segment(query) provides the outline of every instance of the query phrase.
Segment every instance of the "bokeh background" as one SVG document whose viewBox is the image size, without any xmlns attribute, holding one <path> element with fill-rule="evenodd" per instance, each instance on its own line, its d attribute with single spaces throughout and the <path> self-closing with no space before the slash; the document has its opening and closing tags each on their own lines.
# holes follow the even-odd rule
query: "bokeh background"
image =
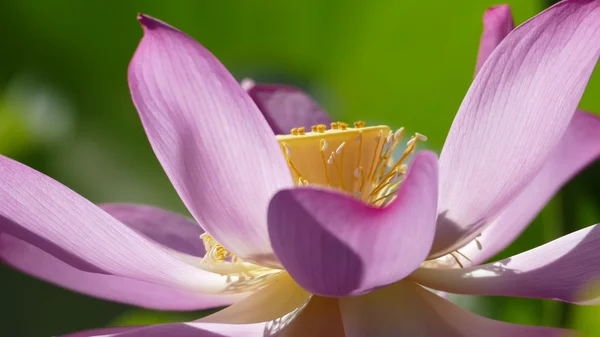
<svg viewBox="0 0 600 337">
<path fill-rule="evenodd" d="M 456 111 L 472 79 L 484 9 L 496 2 L 487 0 L 440 1 L 394 0 L 364 1 L 358 0 L 246 1 L 84 1 L 70 0 L 36 1 L 0 1 L 0 28 L 3 48 L 0 54 L 0 153 L 17 159 L 53 177 L 95 202 L 130 202 L 150 204 L 181 212 L 186 212 L 151 151 L 130 98 L 126 78 L 126 68 L 142 33 L 136 19 L 137 12 L 150 14 L 182 29 L 203 43 L 239 78 L 251 77 L 260 82 L 278 82 L 296 85 L 312 93 L 336 118 L 351 121 L 360 119 L 404 127 L 429 135 L 429 147 L 439 150 Z M 51 336 L 87 328 L 127 324 L 140 324 L 193 319 L 207 313 L 154 312 L 86 297 L 37 280 L 0 264 L 0 336 Z M 523 236 L 497 258 L 512 255 L 600 221 L 600 166 L 597 162 L 584 172 L 557 195 Z M 517 323 L 577 327 L 595 333 L 600 310 L 546 301 L 505 298 L 463 297 L 455 298 L 460 304 L 488 317 Z M 544 0 L 515 0 L 510 2 L 517 24 L 522 22 L 552 3 Z M 581 104 L 584 109 L 600 112 L 600 74 L 595 74 Z"/>
</svg>

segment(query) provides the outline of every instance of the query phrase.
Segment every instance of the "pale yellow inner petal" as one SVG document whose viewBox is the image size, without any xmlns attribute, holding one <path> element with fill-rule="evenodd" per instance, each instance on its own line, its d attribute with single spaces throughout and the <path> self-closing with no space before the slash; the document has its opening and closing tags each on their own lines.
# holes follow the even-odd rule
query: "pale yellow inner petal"
<svg viewBox="0 0 600 337">
<path fill-rule="evenodd" d="M 199 320 L 201 322 L 237 324 L 246 324 L 273 321 L 279 319 L 288 315 L 300 312 L 308 303 L 312 295 L 296 284 L 287 273 L 281 273 L 277 277 L 273 278 L 268 285 L 252 294 L 246 298 L 226 308 Z"/>
</svg>

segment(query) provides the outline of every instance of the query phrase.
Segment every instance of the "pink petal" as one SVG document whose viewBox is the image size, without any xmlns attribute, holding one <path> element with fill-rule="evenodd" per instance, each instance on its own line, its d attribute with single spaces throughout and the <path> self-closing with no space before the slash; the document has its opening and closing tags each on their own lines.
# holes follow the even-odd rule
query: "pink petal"
<svg viewBox="0 0 600 337">
<path fill-rule="evenodd" d="M 117 335 L 117 333 L 129 331 L 141 328 L 145 326 L 129 326 L 127 327 L 116 327 L 104 328 L 82 331 L 73 333 L 66 335 L 61 336 L 63 337 L 96 337 L 113 336 Z"/>
<path fill-rule="evenodd" d="M 120 276 L 83 271 L 72 266 L 26 242 L 4 233 L 0 233 L 0 260 L 23 272 L 56 285 L 81 293 L 99 298 L 147 308 L 162 310 L 195 310 L 211 308 L 229 305 L 244 297 L 244 295 L 209 295 Z"/>
<path fill-rule="evenodd" d="M 184 216 L 158 208 L 144 205 L 126 204 L 103 204 L 99 206 L 105 211 L 123 223 L 149 239 L 174 250 L 190 255 L 198 257 L 203 257 L 206 252 L 200 236 L 205 231 L 198 224 Z"/>
<path fill-rule="evenodd" d="M 129 71 L 129 83 L 134 103 L 137 108 L 149 139 L 158 158 L 178 193 L 192 214 L 215 239 L 239 257 L 254 261 L 273 258 L 266 227 L 267 204 L 277 190 L 292 186 L 291 177 L 280 148 L 268 124 L 256 106 L 223 65 L 207 50 L 187 35 L 159 21 L 147 16 L 139 16 L 144 29 L 144 36 L 130 64 Z"/>
<path fill-rule="evenodd" d="M 551 153 L 539 172 L 527 186 L 524 191 L 507 206 L 496 220 L 484 230 L 478 239 L 482 249 L 473 241 L 459 251 L 471 259 L 474 264 L 479 264 L 492 257 L 514 241 L 558 190 L 579 171 L 600 156 L 600 117 L 578 110 L 575 114 L 560 142 Z"/>
<path fill-rule="evenodd" d="M 134 326 L 130 327 L 98 329 L 89 331 L 80 332 L 63 336 L 64 337 L 163 337 L 171 336 L 176 337 L 263 337 L 268 331 L 269 327 L 266 323 L 246 324 L 230 324 L 198 323 L 192 322 L 190 323 L 177 323 L 154 325 L 139 327 Z"/>
<path fill-rule="evenodd" d="M 194 322 L 159 326 L 133 327 L 126 331 L 131 334 L 118 334 L 114 336 L 158 336 L 162 333 L 169 336 L 188 336 L 188 328 L 191 336 L 204 336 L 201 332 L 207 331 L 225 333 L 217 336 L 238 336 L 239 328 L 248 329 L 249 336 L 279 336 L 283 337 L 306 336 L 343 336 L 343 330 L 336 299 L 316 298 L 315 302 L 311 300 L 311 295 L 294 283 L 286 273 L 276 276 L 270 284 L 244 299 L 223 310 Z M 68 337 L 78 337 L 103 335 L 104 331 L 97 330 L 72 335 Z M 191 327 L 203 330 L 191 332 Z M 113 333 L 112 329 L 106 333 Z"/>
<path fill-rule="evenodd" d="M 491 7 L 484 13 L 483 22 L 483 32 L 481 37 L 478 55 L 477 59 L 476 72 L 478 72 L 493 51 L 500 43 L 514 28 L 514 22 L 509 5 L 500 5 Z"/>
<path fill-rule="evenodd" d="M 554 337 L 561 337 L 572 336 L 568 331 L 561 329 L 518 325 L 496 321 L 476 315 L 456 305 L 409 281 L 404 280 L 393 285 L 363 296 L 340 298 L 340 309 L 347 337 L 371 336 L 384 337 L 415 337 L 419 336 L 468 337 Z"/>
<path fill-rule="evenodd" d="M 552 299 L 582 304 L 600 303 L 600 293 L 585 293 L 586 286 L 600 276 L 600 227 L 596 225 L 575 232 L 544 245 L 523 253 L 495 263 L 461 269 L 437 269 L 421 268 L 414 273 L 411 278 L 427 287 L 453 293 L 468 294 L 511 296 Z"/>
<path fill-rule="evenodd" d="M 440 217 L 432 256 L 441 256 L 463 245 L 475 236 L 531 181 L 561 137 L 571 119 L 600 54 L 600 2 L 585 0 L 567 0 L 559 3 L 512 31 L 499 45 L 481 69 L 468 92 L 456 116 L 440 158 Z"/>
<path fill-rule="evenodd" d="M 123 224 L 90 202 L 54 180 L 24 165 L 0 155 L 0 231 L 24 241 L 76 268 L 83 271 L 113 275 L 184 290 L 208 293 L 218 293 L 228 287 L 227 278 L 199 269 L 179 260 L 158 245 L 148 240 Z"/>
<path fill-rule="evenodd" d="M 259 108 L 268 122 L 275 134 L 289 134 L 292 128 L 304 127 L 309 131 L 312 125 L 323 124 L 328 125 L 332 122 L 329 116 L 309 95 L 294 87 L 279 85 L 253 85 L 247 92 Z"/>
<path fill-rule="evenodd" d="M 375 208 L 349 196 L 331 190 L 314 188 L 300 188 L 281 191 L 273 199 L 269 208 L 269 226 L 273 249 L 283 266 L 302 287 L 315 294 L 329 296 L 341 296 L 359 294 L 392 283 L 405 277 L 421 264 L 429 251 L 435 228 L 437 193 L 437 160 L 432 152 L 421 152 L 414 159 L 410 171 L 395 200 L 385 208 Z"/>
</svg>

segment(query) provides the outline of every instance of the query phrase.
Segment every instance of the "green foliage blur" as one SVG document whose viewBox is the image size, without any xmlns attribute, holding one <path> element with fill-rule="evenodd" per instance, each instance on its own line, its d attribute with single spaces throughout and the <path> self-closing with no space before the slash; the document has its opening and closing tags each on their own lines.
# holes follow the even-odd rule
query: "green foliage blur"
<svg viewBox="0 0 600 337">
<path fill-rule="evenodd" d="M 426 134 L 431 148 L 439 150 L 456 111 L 472 79 L 484 10 L 497 2 L 488 0 L 442 1 L 393 0 L 365 1 L 356 0 L 250 1 L 83 1 L 69 0 L 39 1 L 0 1 L 0 27 L 3 49 L 0 55 L 0 152 L 25 163 L 55 178 L 94 202 L 130 202 L 156 205 L 179 212 L 186 212 L 153 154 L 130 99 L 126 78 L 127 65 L 142 34 L 135 17 L 139 11 L 157 17 L 185 31 L 209 48 L 237 78 L 252 77 L 258 82 L 276 82 L 297 85 L 309 91 L 337 118 L 351 121 L 360 119 L 400 126 Z M 0 336 L 49 336 L 95 327 L 125 324 L 142 324 L 195 319 L 206 313 L 161 313 L 98 300 L 64 290 L 22 274 L 4 265 L 0 265 Z M 600 221 L 600 165 L 595 164 L 572 182 L 558 195 L 524 234 L 499 257 L 506 257 L 534 247 L 573 231 Z M 598 308 L 577 308 L 567 304 L 524 299 L 464 297 L 455 300 L 485 316 L 515 323 L 578 327 L 599 336 Z M 540 0 L 515 0 L 510 2 L 517 23 L 521 23 L 549 4 Z M 595 74 L 581 104 L 584 109 L 600 112 L 600 75 Z"/>
</svg>

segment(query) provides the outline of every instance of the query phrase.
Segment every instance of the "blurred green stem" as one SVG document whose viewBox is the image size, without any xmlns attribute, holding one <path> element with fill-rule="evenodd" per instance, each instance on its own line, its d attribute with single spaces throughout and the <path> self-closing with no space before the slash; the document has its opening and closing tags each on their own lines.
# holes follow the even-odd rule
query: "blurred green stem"
<svg viewBox="0 0 600 337">
<path fill-rule="evenodd" d="M 544 243 L 552 241 L 565 234 L 564 227 L 564 217 L 562 205 L 562 196 L 559 192 L 547 205 L 540 214 L 540 218 L 543 226 L 542 233 Z M 542 305 L 542 324 L 548 326 L 553 326 L 562 321 L 564 307 L 562 303 L 557 301 L 545 300 Z"/>
</svg>

